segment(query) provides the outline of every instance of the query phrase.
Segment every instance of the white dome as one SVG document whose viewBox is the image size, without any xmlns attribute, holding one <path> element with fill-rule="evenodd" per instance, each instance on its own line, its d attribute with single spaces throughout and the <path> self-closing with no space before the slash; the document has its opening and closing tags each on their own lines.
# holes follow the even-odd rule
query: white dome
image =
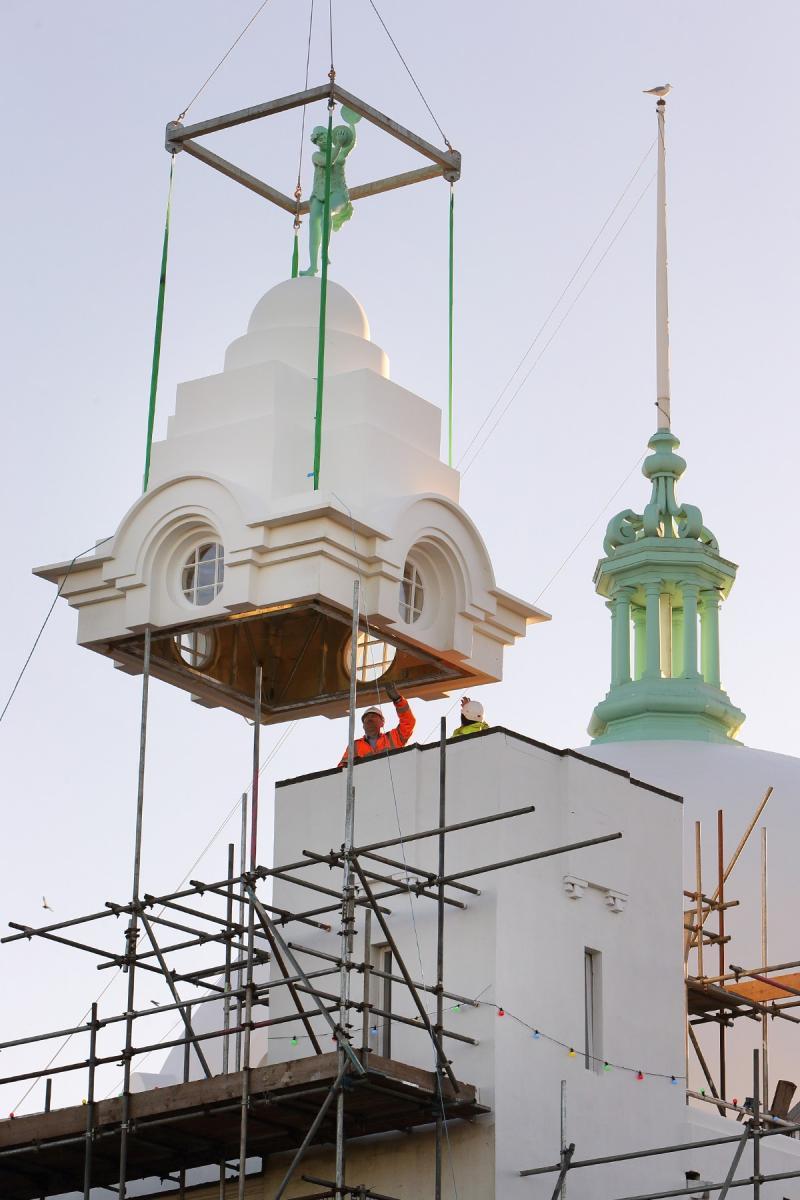
<svg viewBox="0 0 800 1200">
<path fill-rule="evenodd" d="M 257 303 L 250 318 L 247 333 L 229 345 L 225 358 L 225 371 L 245 368 L 272 361 L 280 362 L 314 379 L 317 373 L 321 282 L 317 277 L 299 277 L 284 281 L 269 290 Z M 390 377 L 388 360 L 382 349 L 371 342 L 369 324 L 364 310 L 357 300 L 341 285 L 329 280 L 327 289 L 326 314 L 325 375 L 332 376 L 363 369 L 371 370 L 386 378 Z"/>
<path fill-rule="evenodd" d="M 248 332 L 282 328 L 318 328 L 321 281 L 315 277 L 299 277 L 284 281 L 269 290 L 256 304 L 249 321 Z M 370 329 L 365 311 L 355 297 L 339 284 L 329 280 L 327 289 L 326 312 L 326 326 L 328 330 L 347 333 L 369 341 Z"/>
</svg>

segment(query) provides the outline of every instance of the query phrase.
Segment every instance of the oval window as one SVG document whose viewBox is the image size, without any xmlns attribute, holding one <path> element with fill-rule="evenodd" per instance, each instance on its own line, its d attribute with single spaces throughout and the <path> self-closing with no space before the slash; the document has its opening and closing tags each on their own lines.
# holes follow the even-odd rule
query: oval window
<svg viewBox="0 0 800 1200">
<path fill-rule="evenodd" d="M 213 660 L 216 649 L 216 637 L 214 631 L 204 630 L 190 630 L 183 633 L 176 635 L 174 641 L 179 657 L 184 664 L 195 670 L 202 670 L 208 667 Z"/>
<path fill-rule="evenodd" d="M 382 677 L 390 668 L 396 656 L 396 649 L 393 645 L 362 631 L 357 634 L 356 661 L 356 679 L 358 683 L 369 683 Z M 343 655 L 345 670 L 349 676 L 351 672 L 352 637 L 349 637 L 345 646 Z"/>
<path fill-rule="evenodd" d="M 202 606 L 208 604 L 216 597 L 222 588 L 224 576 L 224 546 L 214 542 L 204 542 L 195 548 L 183 566 L 181 578 L 181 585 L 184 596 L 192 605 Z"/>
<path fill-rule="evenodd" d="M 418 568 L 412 560 L 408 559 L 405 564 L 403 578 L 400 584 L 399 595 L 399 612 L 402 619 L 406 624 L 411 624 L 417 621 L 422 613 L 424 602 L 424 588 L 422 578 Z"/>
</svg>

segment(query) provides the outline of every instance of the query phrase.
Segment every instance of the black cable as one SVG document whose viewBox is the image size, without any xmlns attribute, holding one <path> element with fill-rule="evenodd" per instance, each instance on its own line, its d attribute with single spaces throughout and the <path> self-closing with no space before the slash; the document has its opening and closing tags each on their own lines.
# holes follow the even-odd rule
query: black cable
<svg viewBox="0 0 800 1200">
<path fill-rule="evenodd" d="M 305 103 L 302 107 L 302 114 L 296 190 L 295 194 L 299 207 L 301 191 L 301 176 L 307 107 Z M 304 90 L 308 90 L 310 59 L 314 11 L 314 0 L 311 0 L 306 61 Z"/>
<path fill-rule="evenodd" d="M 57 601 L 61 594 L 65 584 L 76 562 L 91 550 L 111 539 L 107 537 L 89 547 L 75 556 L 70 562 L 65 574 L 59 586 L 55 597 L 36 636 L 29 652 L 0 714 L 0 723 L 3 720 L 48 623 Z"/>
<path fill-rule="evenodd" d="M 192 106 L 205 89 L 208 84 L 227 59 L 266 6 L 269 0 L 262 0 L 261 4 L 223 56 L 176 119 L 178 122 L 182 121 Z"/>
<path fill-rule="evenodd" d="M 654 139 L 628 181 L 579 262 L 561 291 L 522 357 L 468 444 L 461 454 L 458 464 L 459 468 L 488 422 L 546 328 L 622 202 L 645 163 L 656 143 Z"/>
<path fill-rule="evenodd" d="M 606 502 L 567 555 L 534 600 L 534 604 L 538 604 L 539 601 L 593 530 L 607 509 L 643 461 L 645 455 L 640 455 L 633 466 L 619 485 Z"/>
<path fill-rule="evenodd" d="M 330 64 L 331 78 L 335 76 L 333 45 L 333 31 L 332 8 L 332 0 L 329 0 L 329 27 L 330 49 Z"/>
<path fill-rule="evenodd" d="M 642 190 L 636 200 L 595 265 L 539 353 L 502 409 L 498 417 L 462 472 L 462 478 L 470 469 L 488 442 L 516 398 L 556 337 L 591 281 L 639 206 L 655 179 L 655 173 Z"/>
<path fill-rule="evenodd" d="M 452 151 L 453 147 L 446 136 L 405 59 L 391 34 L 373 0 L 368 0 L 371 6 L 418 93 L 438 130 L 448 150 Z"/>
</svg>

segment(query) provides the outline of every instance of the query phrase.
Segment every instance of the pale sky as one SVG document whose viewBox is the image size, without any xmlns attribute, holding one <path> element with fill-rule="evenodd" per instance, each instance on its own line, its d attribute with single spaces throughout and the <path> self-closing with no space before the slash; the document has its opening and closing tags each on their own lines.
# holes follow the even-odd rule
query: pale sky
<svg viewBox="0 0 800 1200">
<path fill-rule="evenodd" d="M 667 120 L 673 424 L 689 466 L 679 494 L 700 507 L 725 556 L 740 564 L 740 577 L 722 613 L 723 685 L 749 716 L 741 735 L 749 745 L 796 754 L 797 558 L 786 541 L 796 503 L 798 269 L 796 59 L 800 17 L 795 3 L 531 3 L 500 0 L 488 7 L 382 0 L 381 11 L 449 139 L 463 154 L 463 177 L 456 189 L 456 448 L 465 450 L 655 139 L 654 104 L 640 90 L 671 81 Z M 35 565 L 70 558 L 112 531 L 140 490 L 155 303 L 169 160 L 163 149 L 163 126 L 182 109 L 257 7 L 256 0 L 108 3 L 6 0 L 2 7 L 5 186 L 0 197 L 7 375 L 2 467 L 9 521 L 0 678 L 3 704 L 51 602 L 53 588 L 29 574 Z M 619 508 L 641 509 L 649 491 L 636 466 L 654 426 L 654 186 L 636 203 L 656 167 L 652 150 L 530 356 L 539 363 L 463 480 L 462 502 L 486 539 L 500 586 L 549 609 L 554 616 L 506 656 L 506 680 L 482 693 L 489 720 L 559 746 L 585 744 L 587 719 L 609 683 L 610 619 L 591 582 L 607 519 Z M 5 792 L 0 921 L 38 922 L 45 894 L 58 919 L 130 896 L 140 684 L 75 644 L 76 616 L 60 602 L 0 729 Z M 178 381 L 216 372 L 259 296 L 289 273 L 292 219 L 194 161 L 178 156 L 156 436 L 163 435 Z M 361 300 L 396 381 L 440 405 L 446 401 L 447 187 L 439 181 L 364 202 L 334 244 L 332 276 Z M 238 716 L 194 707 L 184 693 L 152 685 L 143 870 L 146 891 L 168 890 L 180 882 L 248 783 L 251 731 Z M 303 88 L 308 0 L 272 0 L 190 111 L 195 120 Z M 59 947 L 1 947 L 5 985 L 0 1001 L 3 1038 L 76 1022 L 109 978 L 84 956 Z M 339 83 L 434 142 L 439 135 L 366 0 L 334 0 L 334 53 Z M 299 150 L 299 112 L 230 133 L 218 150 L 291 193 Z M 317 718 L 296 727 L 264 773 L 261 859 L 268 856 L 272 781 L 335 764 L 346 739 L 346 722 Z M 362 124 L 351 181 L 407 168 L 408 153 Z M 327 5 L 316 0 L 310 85 L 327 79 Z M 194 874 L 221 875 L 235 816 Z M 419 738 L 431 737 L 448 705 L 416 703 Z M 37 1065 L 29 1053 L 3 1056 L 3 1072 Z M 25 1086 L 0 1095 L 0 1113 L 16 1106 Z M 74 1085 L 57 1078 L 55 1102 L 75 1099 Z M 273 726 L 261 738 L 265 756 L 284 731 Z M 119 978 L 102 1003 L 122 1008 Z M 108 932 L 116 949 L 122 946 L 122 923 Z M 41 1108 L 41 1086 L 21 1108 Z"/>
</svg>

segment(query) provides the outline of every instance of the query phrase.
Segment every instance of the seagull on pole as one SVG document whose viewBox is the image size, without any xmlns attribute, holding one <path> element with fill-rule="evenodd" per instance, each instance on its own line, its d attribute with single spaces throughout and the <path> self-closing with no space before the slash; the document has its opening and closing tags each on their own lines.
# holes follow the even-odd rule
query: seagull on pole
<svg viewBox="0 0 800 1200">
<path fill-rule="evenodd" d="M 643 94 L 652 95 L 661 98 L 665 97 L 672 91 L 672 85 L 668 83 L 667 84 L 658 86 L 651 89 L 643 90 Z"/>
</svg>

